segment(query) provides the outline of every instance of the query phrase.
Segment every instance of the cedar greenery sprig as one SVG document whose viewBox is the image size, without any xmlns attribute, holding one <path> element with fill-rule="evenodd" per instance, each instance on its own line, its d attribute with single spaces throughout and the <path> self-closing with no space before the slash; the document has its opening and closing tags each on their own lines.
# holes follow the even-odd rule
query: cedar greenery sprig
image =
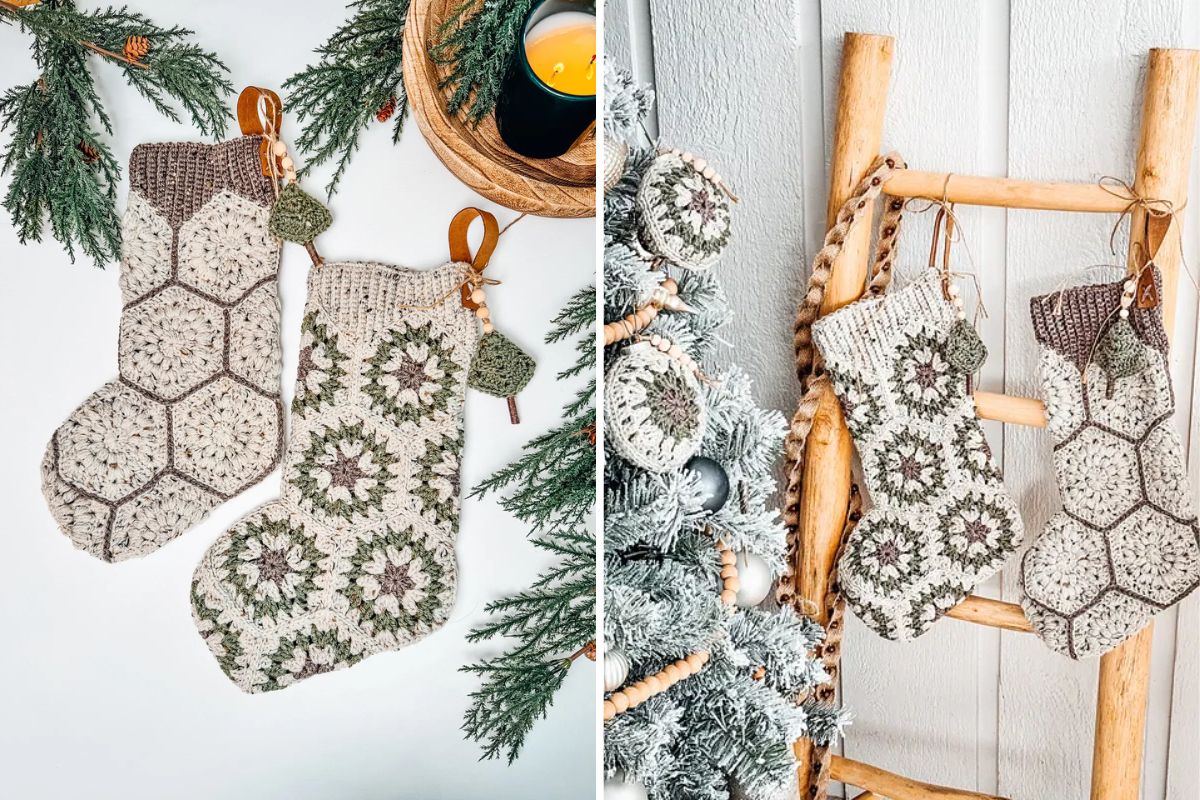
<svg viewBox="0 0 1200 800">
<path fill-rule="evenodd" d="M 576 362 L 556 376 L 562 380 L 586 374 L 589 378 L 566 407 L 563 423 L 526 443 L 522 457 L 484 481 L 471 494 L 472 498 L 511 489 L 499 504 L 531 527 L 531 542 L 537 547 L 558 557 L 526 590 L 487 605 L 490 620 L 468 634 L 473 643 L 509 636 L 516 643 L 500 656 L 461 668 L 482 678 L 482 686 L 471 694 L 472 701 L 461 726 L 468 737 L 483 744 L 485 758 L 505 756 L 510 764 L 516 759 L 535 721 L 544 718 L 572 663 L 595 645 L 596 539 L 588 524 L 595 501 L 595 365 L 594 328 L 596 316 L 594 289 L 589 287 L 576 293 L 554 320 L 547 343 L 575 340 Z"/>
<path fill-rule="evenodd" d="M 113 133 L 112 121 L 104 109 L 89 68 L 89 58 L 96 55 L 121 69 L 126 81 L 166 117 L 178 123 L 182 118 L 171 102 L 179 103 L 200 133 L 217 137 L 225 132 L 230 113 L 225 99 L 233 89 L 221 60 L 187 40 L 194 32 L 177 26 L 165 28 L 126 8 L 80 11 L 72 0 L 49 0 L 26 8 L 0 0 L 0 22 L 16 26 L 33 37 L 32 56 L 41 74 L 35 81 L 8 89 L 0 97 L 0 127 L 10 138 L 0 162 L 0 173 L 13 175 L 3 201 L 22 243 L 41 240 L 46 223 L 74 261 L 76 246 L 101 265 L 119 257 L 120 229 L 115 206 L 116 186 L 121 177 L 120 167 L 102 138 Z M 130 36 L 146 37 L 151 44 L 147 53 L 133 60 L 121 51 Z"/>
<path fill-rule="evenodd" d="M 448 99 L 448 110 L 453 114 L 465 109 L 468 121 L 477 124 L 495 107 L 506 72 L 523 33 L 521 28 L 534 0 L 465 0 L 438 28 L 439 39 L 429 50 L 434 63 L 450 66 L 450 72 L 439 85 L 443 89 L 453 87 L 454 91 Z"/>
<path fill-rule="evenodd" d="M 402 43 L 404 27 L 410 4 L 409 0 L 359 0 L 348 5 L 355 13 L 316 50 L 320 58 L 316 64 L 308 66 L 283 83 L 287 103 L 302 124 L 302 131 L 296 140 L 297 147 L 308 155 L 301 175 L 332 158 L 338 165 L 325 191 L 332 195 L 359 143 L 361 134 L 385 107 L 393 106 L 392 139 L 398 142 L 407 116 L 408 106 L 402 73 Z"/>
</svg>

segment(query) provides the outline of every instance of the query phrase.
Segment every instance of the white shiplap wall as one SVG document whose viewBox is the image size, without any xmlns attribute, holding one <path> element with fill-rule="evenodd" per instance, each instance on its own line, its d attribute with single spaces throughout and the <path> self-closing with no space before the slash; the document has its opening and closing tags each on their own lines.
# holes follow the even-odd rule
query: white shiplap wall
<svg viewBox="0 0 1200 800">
<path fill-rule="evenodd" d="M 658 89 L 655 124 L 664 141 L 702 154 L 730 180 L 743 200 L 735 212 L 735 241 L 719 269 L 738 317 L 725 333 L 729 353 L 755 377 L 761 402 L 790 415 L 796 398 L 789 347 L 792 315 L 807 274 L 807 259 L 823 236 L 828 152 L 843 33 L 849 31 L 884 33 L 898 37 L 884 141 L 920 168 L 1044 179 L 1095 180 L 1106 174 L 1129 177 L 1134 157 L 1146 50 L 1155 46 L 1197 47 L 1200 42 L 1200 14 L 1190 0 L 1104 0 L 1084 5 L 1070 0 L 762 0 L 752 6 L 715 1 L 608 0 L 605 13 L 606 56 Z M 1031 638 L 946 620 L 916 643 L 887 643 L 852 621 L 844 653 L 843 697 L 857 717 L 843 746 L 848 755 L 925 780 L 1024 800 L 1085 797 L 1089 786 L 1096 663 L 1072 664 Z M 1035 347 L 1028 319 L 1028 300 L 1091 264 L 1118 261 L 1106 249 L 1112 217 L 962 208 L 966 244 L 955 247 L 955 266 L 978 273 L 990 315 L 981 326 L 991 354 L 982 378 L 983 388 L 1036 395 Z M 1143 795 L 1146 800 L 1198 800 L 1200 793 L 1200 597 L 1157 619 Z M 989 423 L 986 430 L 1032 533 L 1059 507 L 1045 433 Z M 1173 357 L 1180 435 L 1200 454 L 1200 415 L 1195 412 L 1197 298 L 1184 277 Z M 919 270 L 929 241 L 929 215 L 908 214 L 902 263 Z M 1185 241 L 1189 263 L 1200 263 L 1200 212 L 1189 208 Z M 1015 600 L 1015 569 L 983 586 L 983 593 Z M 1194 486 L 1200 487 L 1200 455 L 1190 461 Z M 1192 196 L 1200 198 L 1200 181 L 1192 180 Z"/>
</svg>

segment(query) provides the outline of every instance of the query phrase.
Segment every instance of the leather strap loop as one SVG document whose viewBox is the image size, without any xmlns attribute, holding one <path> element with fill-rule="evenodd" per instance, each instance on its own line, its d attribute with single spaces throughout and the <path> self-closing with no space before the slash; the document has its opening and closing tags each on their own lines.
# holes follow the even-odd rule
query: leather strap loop
<svg viewBox="0 0 1200 800">
<path fill-rule="evenodd" d="M 282 120 L 283 104 L 277 93 L 271 90 L 248 85 L 239 96 L 236 107 L 236 112 L 241 133 L 246 136 L 263 136 L 259 149 L 262 174 L 269 177 L 274 177 L 283 173 L 277 160 L 274 171 L 270 162 L 271 154 L 270 150 L 271 144 L 267 137 L 268 132 L 277 136 L 281 128 Z"/>
<path fill-rule="evenodd" d="M 452 261 L 471 264 L 475 272 L 481 272 L 485 269 L 498 242 L 500 232 L 496 218 L 489 212 L 473 207 L 466 207 L 456 214 L 450 225 L 448 233 L 450 257 Z M 484 227 L 484 238 L 477 252 L 472 256 L 468 236 L 470 226 L 476 218 L 482 219 Z M 462 291 L 462 304 L 464 308 L 474 310 L 480 306 L 470 299 L 472 288 L 468 282 L 463 284 Z"/>
</svg>

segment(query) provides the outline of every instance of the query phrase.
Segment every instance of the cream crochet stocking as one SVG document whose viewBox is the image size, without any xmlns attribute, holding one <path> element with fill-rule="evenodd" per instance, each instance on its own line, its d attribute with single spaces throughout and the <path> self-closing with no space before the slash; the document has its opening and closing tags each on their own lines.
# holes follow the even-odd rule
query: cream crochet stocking
<svg viewBox="0 0 1200 800">
<path fill-rule="evenodd" d="M 910 285 L 886 295 L 865 298 L 816 321 L 811 332 L 820 349 L 861 458 L 872 507 L 847 538 L 838 568 L 844 595 L 857 615 L 883 637 L 904 640 L 918 637 L 971 590 L 999 568 L 1022 540 L 1023 526 L 1014 503 L 1005 491 L 977 420 L 972 399 L 965 391 L 965 378 L 946 359 L 946 347 L 955 317 L 951 304 L 943 298 L 939 274 L 931 270 Z"/>
<path fill-rule="evenodd" d="M 43 490 L 55 520 L 74 545 L 109 562 L 149 553 L 197 523 L 214 507 L 259 481 L 277 465 L 282 452 L 283 426 L 280 398 L 277 278 L 280 244 L 266 230 L 272 195 L 270 180 L 261 174 L 258 136 L 217 144 L 143 144 L 133 151 L 130 166 L 131 191 L 124 219 L 120 284 L 123 303 L 119 342 L 120 377 L 104 385 L 79 406 L 53 435 L 42 464 Z"/>
<path fill-rule="evenodd" d="M 456 582 L 455 544 L 460 503 L 459 462 L 463 444 L 463 413 L 466 378 L 477 341 L 477 320 L 458 302 L 465 264 L 451 263 L 432 271 L 418 272 L 377 264 L 327 264 L 311 272 L 281 497 L 244 517 L 209 549 L 195 572 L 192 593 L 194 620 L 224 672 L 245 692 L 262 692 L 283 688 L 309 676 L 350 666 L 368 656 L 395 649 L 424 637 L 445 622 L 453 602 Z M 423 311 L 401 306 L 433 306 Z"/>
</svg>

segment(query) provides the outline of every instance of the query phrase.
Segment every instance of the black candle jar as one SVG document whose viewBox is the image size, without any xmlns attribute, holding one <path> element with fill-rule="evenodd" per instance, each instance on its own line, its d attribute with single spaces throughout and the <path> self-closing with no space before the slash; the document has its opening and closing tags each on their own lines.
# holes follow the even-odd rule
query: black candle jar
<svg viewBox="0 0 1200 800">
<path fill-rule="evenodd" d="M 563 11 L 581 11 L 595 15 L 595 3 L 569 0 L 544 0 L 532 7 L 526 17 L 519 45 L 516 49 L 497 102 L 496 120 L 501 138 L 515 152 L 531 158 L 550 158 L 564 154 L 596 118 L 596 95 L 568 95 L 549 86 L 532 71 L 526 52 L 526 38 L 532 28 L 547 17 Z"/>
</svg>

